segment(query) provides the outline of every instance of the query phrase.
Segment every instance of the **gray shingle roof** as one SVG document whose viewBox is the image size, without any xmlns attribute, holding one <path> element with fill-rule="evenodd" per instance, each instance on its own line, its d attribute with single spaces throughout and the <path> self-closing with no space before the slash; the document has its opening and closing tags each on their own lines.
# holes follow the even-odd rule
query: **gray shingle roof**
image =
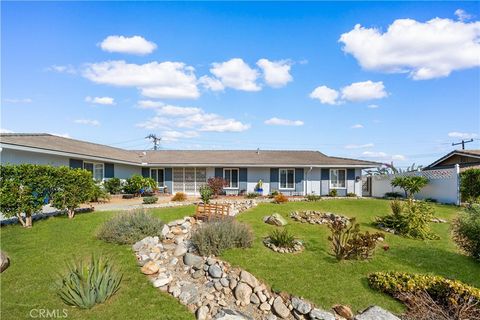
<svg viewBox="0 0 480 320">
<path fill-rule="evenodd" d="M 129 162 L 133 164 L 164 165 L 178 166 L 185 165 L 201 165 L 205 166 L 212 165 L 237 166 L 343 166 L 375 167 L 381 164 L 376 162 L 328 156 L 318 151 L 267 150 L 220 150 L 178 150 L 138 151 L 121 149 L 99 144 L 82 141 L 46 134 L 0 134 L 0 143 L 39 149 L 49 151 L 64 152 L 76 155 L 81 158 L 83 156 L 94 156 L 115 162 L 116 161 Z"/>
</svg>

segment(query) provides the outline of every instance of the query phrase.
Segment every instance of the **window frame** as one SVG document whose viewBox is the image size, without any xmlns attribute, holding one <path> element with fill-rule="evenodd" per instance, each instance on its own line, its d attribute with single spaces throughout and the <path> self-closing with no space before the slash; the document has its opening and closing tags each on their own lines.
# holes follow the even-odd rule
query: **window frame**
<svg viewBox="0 0 480 320">
<path fill-rule="evenodd" d="M 223 188 L 223 189 L 230 190 L 237 190 L 239 189 L 240 181 L 239 172 L 239 168 L 223 168 L 223 179 L 227 181 L 225 174 L 226 170 L 230 170 L 230 179 L 227 180 L 230 182 L 230 185 Z M 237 172 L 237 187 L 232 187 L 232 178 L 231 180 L 233 170 L 236 170 Z"/>
<path fill-rule="evenodd" d="M 103 163 L 98 162 L 84 161 L 83 164 L 83 169 L 88 171 L 90 172 L 89 170 L 85 168 L 85 164 L 91 164 L 92 166 L 92 178 L 96 181 L 101 181 L 105 180 L 105 164 Z M 95 174 L 96 166 L 98 166 L 99 164 L 102 168 L 102 177 L 101 179 L 97 179 L 95 178 Z"/>
<path fill-rule="evenodd" d="M 152 177 L 152 170 L 157 170 L 157 179 L 154 181 L 157 183 L 157 187 L 162 188 L 166 186 L 165 183 L 165 168 L 150 168 L 149 174 L 150 172 L 150 178 L 154 179 Z M 163 171 L 163 185 L 160 185 L 158 181 L 158 171 L 161 170 Z"/>
<path fill-rule="evenodd" d="M 335 169 L 330 169 L 329 174 L 329 188 L 332 189 L 347 189 L 347 169 L 345 168 L 333 168 Z M 343 171 L 345 172 L 344 179 L 344 187 L 333 186 L 332 181 L 332 171 Z M 337 172 L 337 176 L 338 178 L 338 174 Z"/>
<path fill-rule="evenodd" d="M 278 175 L 279 190 L 295 190 L 296 188 L 296 182 L 295 184 L 296 178 L 296 172 L 295 168 L 279 168 L 279 177 Z M 288 185 L 288 171 L 293 171 L 293 187 L 289 188 Z M 286 171 L 286 186 L 284 189 L 281 185 L 281 176 L 282 170 Z"/>
</svg>

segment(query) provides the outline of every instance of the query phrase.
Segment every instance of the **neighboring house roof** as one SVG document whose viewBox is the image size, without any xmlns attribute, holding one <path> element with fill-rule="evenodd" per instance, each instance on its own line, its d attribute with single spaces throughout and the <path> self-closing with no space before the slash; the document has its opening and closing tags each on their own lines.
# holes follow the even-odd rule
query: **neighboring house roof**
<svg viewBox="0 0 480 320">
<path fill-rule="evenodd" d="M 382 164 L 376 162 L 336 157 L 331 157 L 317 151 L 265 150 L 168 150 L 148 151 L 128 150 L 46 134 L 0 134 L 0 142 L 3 147 L 36 152 L 55 153 L 79 158 L 94 157 L 113 162 L 120 162 L 146 166 L 160 165 L 177 166 L 191 166 L 195 165 L 202 166 L 279 166 L 331 166 L 335 167 L 352 166 L 365 168 L 378 166 Z"/>
<path fill-rule="evenodd" d="M 480 150 L 455 150 L 451 152 L 442 157 L 426 167 L 425 168 L 425 169 L 429 169 L 434 167 L 448 159 L 454 156 L 463 156 L 472 158 L 477 159 L 480 161 Z"/>
</svg>

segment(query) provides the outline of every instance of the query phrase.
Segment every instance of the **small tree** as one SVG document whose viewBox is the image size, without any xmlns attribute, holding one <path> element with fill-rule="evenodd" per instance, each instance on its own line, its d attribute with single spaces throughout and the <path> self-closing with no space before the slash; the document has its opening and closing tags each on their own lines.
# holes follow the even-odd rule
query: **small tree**
<svg viewBox="0 0 480 320">
<path fill-rule="evenodd" d="M 146 178 L 140 175 L 133 175 L 133 176 L 127 179 L 124 187 L 124 191 L 127 193 L 136 195 L 140 195 L 141 193 L 147 189 L 152 189 L 150 190 L 155 191 L 157 188 L 157 183 L 151 178 Z"/>
<path fill-rule="evenodd" d="M 54 169 L 50 166 L 25 164 L 19 165 L 2 165 L 0 168 L 0 210 L 5 217 L 12 217 L 16 216 L 23 227 L 32 228 L 32 215 L 37 212 L 41 211 L 44 204 L 48 203 L 53 187 L 52 174 Z M 25 213 L 25 218 L 21 215 Z"/>
<path fill-rule="evenodd" d="M 203 203 L 208 204 L 213 194 L 213 192 L 212 188 L 207 185 L 202 185 L 199 190 L 201 198 L 203 202 Z"/>
<path fill-rule="evenodd" d="M 422 188 L 428 184 L 428 179 L 422 176 L 401 176 L 394 178 L 391 182 L 392 187 L 399 187 L 403 189 L 407 198 L 413 198 L 414 194 L 418 193 Z"/>
<path fill-rule="evenodd" d="M 460 188 L 462 200 L 468 202 L 480 202 L 480 169 L 473 168 L 463 171 L 460 176 L 461 180 Z"/>
<path fill-rule="evenodd" d="M 224 179 L 220 177 L 211 177 L 213 178 L 209 178 L 207 182 L 208 186 L 211 188 L 215 197 L 219 195 L 223 192 L 223 189 L 226 185 L 227 187 L 227 181 Z"/>
<path fill-rule="evenodd" d="M 55 190 L 52 199 L 52 206 L 60 210 L 66 210 L 69 218 L 73 218 L 75 214 L 75 209 L 79 207 L 83 203 L 89 201 L 95 186 L 91 173 L 82 169 L 71 169 L 67 167 L 60 167 L 56 169 L 55 180 Z"/>
</svg>

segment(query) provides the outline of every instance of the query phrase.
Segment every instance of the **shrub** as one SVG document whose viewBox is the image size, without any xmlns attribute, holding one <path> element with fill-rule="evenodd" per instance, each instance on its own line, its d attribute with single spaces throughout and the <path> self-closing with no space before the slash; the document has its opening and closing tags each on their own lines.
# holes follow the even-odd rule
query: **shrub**
<svg viewBox="0 0 480 320">
<path fill-rule="evenodd" d="M 395 213 L 375 219 L 380 227 L 393 229 L 397 233 L 409 238 L 422 239 L 438 239 L 438 236 L 430 231 L 429 223 L 434 216 L 434 207 L 423 201 L 414 201 L 410 199 L 406 203 L 401 206 L 401 213 Z M 398 208 L 394 209 L 398 211 Z"/>
<path fill-rule="evenodd" d="M 278 247 L 285 248 L 293 248 L 295 243 L 294 241 L 295 239 L 293 235 L 289 233 L 287 229 L 279 230 L 275 229 L 269 234 L 270 242 L 276 246 Z"/>
<path fill-rule="evenodd" d="M 278 204 L 285 203 L 289 201 L 287 197 L 281 193 L 277 194 L 274 198 L 274 201 L 273 202 Z"/>
<path fill-rule="evenodd" d="M 385 237 L 382 233 L 376 233 L 370 234 L 368 231 L 364 233 L 360 233 L 360 225 L 356 223 L 356 219 L 352 218 L 348 223 L 343 222 L 340 218 L 333 221 L 328 225 L 332 235 L 327 238 L 331 242 L 333 254 L 338 260 L 348 259 L 357 259 L 364 260 L 372 257 L 377 243 L 380 239 Z"/>
<path fill-rule="evenodd" d="M 404 196 L 402 195 L 398 192 L 388 192 L 386 193 L 385 193 L 384 197 L 387 198 L 395 198 L 393 199 L 401 198 Z"/>
<path fill-rule="evenodd" d="M 307 201 L 311 201 L 312 202 L 321 200 L 321 196 L 320 195 L 310 194 L 305 197 Z"/>
<path fill-rule="evenodd" d="M 223 193 L 223 188 L 227 185 L 227 181 L 224 179 L 220 177 L 212 177 L 207 180 L 207 184 L 212 190 L 215 197 Z"/>
<path fill-rule="evenodd" d="M 86 309 L 92 308 L 96 304 L 103 303 L 119 290 L 122 277 L 122 275 L 113 268 L 113 264 L 106 258 L 92 256 L 91 260 L 87 262 L 79 262 L 68 264 L 68 273 L 59 280 L 58 287 L 58 295 L 66 304 Z"/>
<path fill-rule="evenodd" d="M 458 246 L 464 251 L 475 259 L 480 261 L 480 205 L 469 205 L 459 216 L 453 223 L 453 231 L 454 239 Z"/>
<path fill-rule="evenodd" d="M 90 202 L 98 202 L 103 201 L 101 202 L 109 201 L 111 197 L 110 196 L 110 195 L 103 186 L 99 183 L 95 183 L 92 189 L 92 191 L 90 197 Z"/>
<path fill-rule="evenodd" d="M 187 195 L 185 193 L 181 192 L 177 192 L 171 199 L 172 201 L 176 201 L 180 202 L 188 200 L 187 199 Z"/>
<path fill-rule="evenodd" d="M 466 202 L 480 202 L 480 169 L 473 168 L 464 171 L 460 175 L 461 179 L 460 184 L 460 188 L 462 200 Z"/>
<path fill-rule="evenodd" d="M 409 198 L 413 198 L 414 194 L 418 193 L 422 188 L 428 184 L 428 178 L 421 176 L 397 176 L 391 182 L 392 187 L 399 187 L 403 189 L 405 193 L 405 197 Z"/>
<path fill-rule="evenodd" d="M 333 189 L 329 191 L 329 196 L 332 197 L 337 197 L 338 194 L 337 189 Z"/>
<path fill-rule="evenodd" d="M 425 198 L 424 201 L 426 202 L 433 203 L 437 203 L 438 201 L 436 199 L 432 198 Z"/>
<path fill-rule="evenodd" d="M 276 198 L 274 197 L 280 194 L 280 192 L 276 190 L 272 191 L 268 197 L 271 198 Z"/>
<path fill-rule="evenodd" d="M 143 203 L 146 204 L 152 204 L 157 203 L 158 199 L 158 197 L 154 196 L 145 196 L 147 197 L 143 197 Z"/>
<path fill-rule="evenodd" d="M 123 244 L 132 244 L 148 236 L 161 236 L 161 231 L 164 224 L 161 220 L 149 214 L 142 210 L 137 210 L 124 213 L 119 213 L 113 218 L 105 222 L 100 229 L 97 235 L 98 238 L 110 243 Z"/>
<path fill-rule="evenodd" d="M 121 181 L 119 178 L 113 177 L 115 178 L 111 178 L 104 181 L 104 186 L 105 190 L 111 194 L 116 194 L 120 193 L 122 189 Z"/>
<path fill-rule="evenodd" d="M 230 218 L 220 220 L 215 220 L 205 223 L 192 234 L 192 242 L 200 254 L 204 256 L 212 255 L 220 255 L 225 250 L 231 248 L 244 248 L 251 247 L 253 240 L 253 234 L 248 225 L 240 223 Z"/>
<path fill-rule="evenodd" d="M 122 197 L 122 199 L 132 199 L 136 196 L 133 194 L 123 194 Z"/>
<path fill-rule="evenodd" d="M 141 194 L 142 192 L 150 190 L 151 191 L 155 191 L 157 188 L 157 183 L 151 178 L 146 178 L 142 176 L 138 175 L 133 175 L 133 176 L 127 179 L 124 188 L 125 193 L 127 193 L 137 195 Z"/>
<path fill-rule="evenodd" d="M 347 197 L 357 197 L 357 194 L 355 193 L 349 192 L 348 194 L 347 192 Z"/>
<path fill-rule="evenodd" d="M 369 285 L 373 288 L 391 295 L 396 298 L 407 303 L 409 309 L 425 302 L 418 299 L 424 299 L 433 301 L 437 307 L 439 306 L 446 319 L 477 319 L 480 315 L 480 290 L 476 288 L 469 286 L 459 281 L 447 279 L 440 276 L 426 275 L 397 272 L 376 272 L 368 276 Z M 467 316 L 462 316 L 459 312 L 473 312 Z M 422 319 L 442 319 L 440 318 L 432 317 Z M 432 315 L 428 313 L 422 316 Z M 429 306 L 434 307 L 431 302 Z M 413 295 L 414 300 L 410 301 Z M 472 308 L 464 308 L 469 306 Z"/>
<path fill-rule="evenodd" d="M 203 203 L 208 204 L 210 201 L 213 195 L 213 191 L 212 188 L 207 185 L 202 185 L 199 190 L 201 198 Z"/>
<path fill-rule="evenodd" d="M 258 193 L 254 192 L 250 192 L 248 193 L 247 193 L 245 197 L 248 199 L 253 199 L 258 197 L 259 195 Z"/>
<path fill-rule="evenodd" d="M 391 210 L 393 215 L 399 215 L 401 214 L 403 209 L 403 205 L 402 201 L 396 200 L 392 201 L 390 203 Z"/>
</svg>

